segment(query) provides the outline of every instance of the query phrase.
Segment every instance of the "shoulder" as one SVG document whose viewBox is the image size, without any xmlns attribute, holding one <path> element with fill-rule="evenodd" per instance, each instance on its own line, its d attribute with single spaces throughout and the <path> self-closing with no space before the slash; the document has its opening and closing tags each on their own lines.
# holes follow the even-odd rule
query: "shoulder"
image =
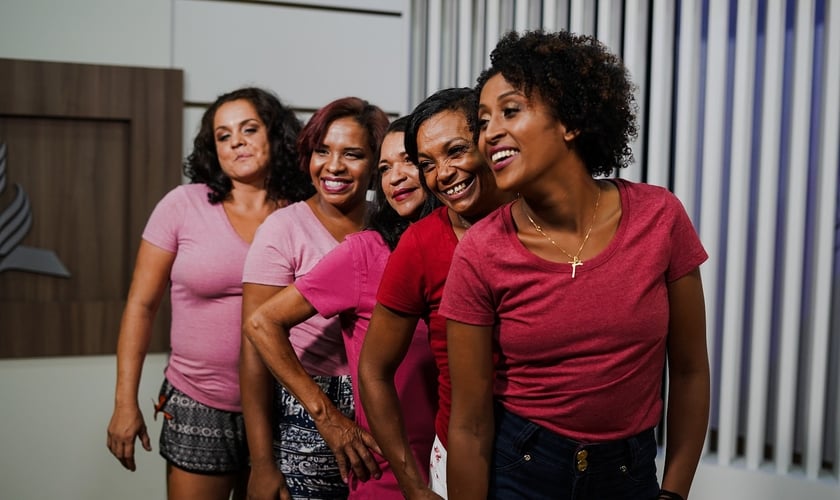
<svg viewBox="0 0 840 500">
<path fill-rule="evenodd" d="M 276 210 L 266 217 L 260 227 L 280 228 L 285 227 L 299 226 L 301 221 L 308 223 L 313 216 L 311 210 L 305 202 L 301 201 Z"/>
<path fill-rule="evenodd" d="M 659 213 L 672 211 L 685 212 L 683 205 L 676 195 L 665 187 L 644 183 L 634 182 L 622 179 L 614 179 L 613 181 L 619 189 L 622 199 L 626 200 L 625 205 L 635 209 Z"/>
<path fill-rule="evenodd" d="M 387 250 L 387 246 L 382 237 L 377 231 L 368 229 L 355 233 L 350 234 L 346 236 L 344 242 L 341 243 L 351 247 L 362 248 L 378 248 L 384 246 Z"/>
<path fill-rule="evenodd" d="M 439 235 L 442 228 L 449 228 L 450 226 L 446 207 L 439 207 L 423 218 L 410 225 L 403 235 L 403 239 L 408 233 L 414 237 L 430 235 Z"/>
<path fill-rule="evenodd" d="M 459 244 L 459 247 L 466 243 L 466 246 L 478 245 L 483 246 L 494 242 L 500 238 L 506 238 L 506 235 L 510 228 L 511 224 L 510 214 L 512 205 L 516 201 L 512 201 L 501 206 L 477 222 L 467 231 Z"/>
</svg>

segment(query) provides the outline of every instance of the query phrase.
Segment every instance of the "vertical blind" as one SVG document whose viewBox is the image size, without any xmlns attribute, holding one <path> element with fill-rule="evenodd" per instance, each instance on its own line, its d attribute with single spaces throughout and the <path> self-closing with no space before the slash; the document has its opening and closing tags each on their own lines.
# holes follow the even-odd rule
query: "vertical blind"
<svg viewBox="0 0 840 500">
<path fill-rule="evenodd" d="M 704 459 L 726 466 L 737 462 L 751 469 L 774 469 L 778 473 L 837 479 L 840 466 L 840 382 L 840 222 L 838 177 L 840 142 L 840 0 L 412 0 L 411 107 L 431 93 L 445 87 L 473 85 L 497 40 L 509 30 L 565 30 L 595 36 L 623 58 L 637 87 L 639 135 L 633 146 L 635 163 L 619 176 L 671 188 L 684 203 L 711 257 L 701 268 L 706 296 L 709 353 L 712 366 L 712 415 Z"/>
</svg>

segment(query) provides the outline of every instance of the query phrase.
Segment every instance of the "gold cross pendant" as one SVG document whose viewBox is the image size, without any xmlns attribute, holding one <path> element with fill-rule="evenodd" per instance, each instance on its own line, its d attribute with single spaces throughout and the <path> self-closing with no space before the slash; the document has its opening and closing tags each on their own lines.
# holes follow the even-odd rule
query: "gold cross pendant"
<svg viewBox="0 0 840 500">
<path fill-rule="evenodd" d="M 574 280 L 576 273 L 576 267 L 581 266 L 583 265 L 583 261 L 579 260 L 578 256 L 574 256 L 572 260 L 567 262 L 572 266 L 572 271 L 571 276 Z"/>
</svg>

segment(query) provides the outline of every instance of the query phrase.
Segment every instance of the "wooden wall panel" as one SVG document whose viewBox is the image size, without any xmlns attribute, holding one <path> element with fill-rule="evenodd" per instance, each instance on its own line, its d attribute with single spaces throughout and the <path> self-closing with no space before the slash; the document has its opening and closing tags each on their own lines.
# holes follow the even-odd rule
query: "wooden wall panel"
<svg viewBox="0 0 840 500">
<path fill-rule="evenodd" d="M 106 354 L 115 352 L 119 321 L 130 282 L 141 233 L 150 212 L 161 197 L 180 182 L 183 95 L 182 72 L 177 70 L 98 66 L 0 59 L 0 130 L 0 143 L 6 144 L 6 189 L 0 195 L 0 214 L 7 205 L 16 185 L 29 196 L 33 223 L 21 245 L 53 251 L 70 273 L 69 278 L 16 270 L 0 271 L 0 357 Z M 154 327 L 151 352 L 168 350 L 169 307 L 167 297 Z"/>
</svg>

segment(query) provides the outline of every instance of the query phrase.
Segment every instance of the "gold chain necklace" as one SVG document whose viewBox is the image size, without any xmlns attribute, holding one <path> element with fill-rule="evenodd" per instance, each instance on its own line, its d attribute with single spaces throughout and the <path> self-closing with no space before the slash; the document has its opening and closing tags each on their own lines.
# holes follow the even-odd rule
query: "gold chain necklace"
<svg viewBox="0 0 840 500">
<path fill-rule="evenodd" d="M 574 256 L 570 254 L 559 245 L 543 230 L 541 226 L 536 223 L 526 209 L 523 202 L 523 211 L 530 223 L 538 233 L 548 240 L 551 244 L 571 259 L 568 263 L 572 266 L 571 276 L 574 280 L 576 273 L 576 268 L 584 264 L 579 257 L 589 238 L 594 225 L 601 195 L 601 190 L 599 185 L 598 194 L 595 203 L 592 220 L 589 227 L 586 232 L 582 242 Z"/>
</svg>

